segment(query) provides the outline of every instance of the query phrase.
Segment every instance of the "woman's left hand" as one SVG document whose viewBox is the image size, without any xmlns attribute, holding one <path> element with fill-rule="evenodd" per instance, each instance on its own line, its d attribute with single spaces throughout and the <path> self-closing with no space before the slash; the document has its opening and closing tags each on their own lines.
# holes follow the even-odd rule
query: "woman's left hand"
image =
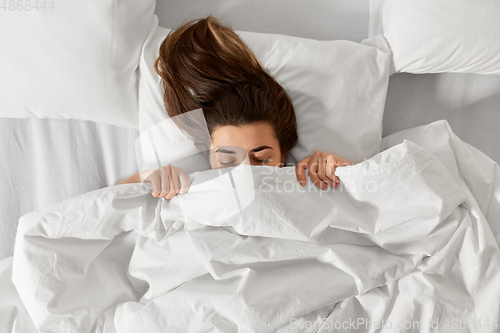
<svg viewBox="0 0 500 333">
<path fill-rule="evenodd" d="M 299 162 L 296 166 L 296 173 L 299 183 L 303 186 L 305 185 L 307 180 L 305 174 L 305 168 L 312 182 L 323 190 L 326 190 L 329 186 L 337 188 L 340 181 L 334 174 L 335 168 L 349 165 L 353 165 L 353 163 L 335 155 L 320 151 L 316 151 L 315 153 Z"/>
</svg>

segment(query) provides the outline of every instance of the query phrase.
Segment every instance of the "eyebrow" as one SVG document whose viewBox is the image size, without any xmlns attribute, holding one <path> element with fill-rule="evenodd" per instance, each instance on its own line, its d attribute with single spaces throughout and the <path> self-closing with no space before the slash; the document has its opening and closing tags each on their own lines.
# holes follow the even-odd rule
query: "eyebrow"
<svg viewBox="0 0 500 333">
<path fill-rule="evenodd" d="M 268 146 L 262 146 L 258 147 L 254 149 L 251 150 L 251 152 L 257 152 L 267 149 L 273 149 L 272 147 Z"/>
<path fill-rule="evenodd" d="M 235 154 L 235 152 L 233 151 L 221 148 L 219 150 L 218 148 L 215 152 L 219 153 L 218 152 L 229 154 Z"/>
<path fill-rule="evenodd" d="M 251 150 L 250 152 L 258 152 L 267 149 L 273 149 L 272 147 L 268 146 L 260 146 L 256 148 Z M 219 152 L 229 154 L 235 154 L 235 152 L 231 150 L 223 149 L 225 148 L 221 148 L 216 150 L 217 154 Z"/>
</svg>

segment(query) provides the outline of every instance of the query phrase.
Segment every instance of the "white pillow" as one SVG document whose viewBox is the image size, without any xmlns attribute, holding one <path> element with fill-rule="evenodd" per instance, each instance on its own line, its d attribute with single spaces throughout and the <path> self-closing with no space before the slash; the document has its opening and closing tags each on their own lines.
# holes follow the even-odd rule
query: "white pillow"
<svg viewBox="0 0 500 333">
<path fill-rule="evenodd" d="M 446 72 L 492 74 L 500 74 L 500 0 L 483 0 L 479 1 L 459 0 L 370 0 L 370 11 L 369 36 L 383 34 L 392 49 L 395 71 L 421 74 Z"/>
<path fill-rule="evenodd" d="M 137 112 L 138 66 L 142 46 L 150 29 L 154 14 L 156 0 L 112 0 L 48 1 L 17 1 L 11 7 L 9 0 L 0 11 L 0 117 L 21 118 L 60 118 L 96 121 L 126 127 L 139 128 Z"/>
<path fill-rule="evenodd" d="M 388 85 L 390 57 L 390 51 L 384 38 L 380 36 L 366 40 L 361 44 L 344 40 L 332 41 L 321 41 L 281 35 L 237 31 L 269 73 L 281 84 L 292 100 L 297 118 L 299 140 L 297 145 L 290 153 L 293 160 L 298 161 L 312 154 L 317 150 L 323 150 L 355 162 L 361 161 L 378 153 L 382 134 L 382 119 Z M 174 144 L 161 134 L 167 132 L 168 116 L 164 108 L 162 90 L 159 77 L 155 72 L 153 63 L 158 56 L 159 46 L 170 30 L 156 26 L 150 33 L 144 47 L 140 65 L 141 77 L 139 96 L 139 112 L 142 134 L 137 146 L 139 150 L 139 170 L 146 170 L 173 162 L 169 152 L 180 146 L 178 141 Z M 147 148 L 151 140 L 155 141 L 156 149 L 162 155 L 158 164 L 151 149 Z M 186 145 L 194 146 L 193 142 L 185 141 Z M 193 152 L 186 149 L 185 157 Z M 158 128 L 165 125 L 164 131 Z"/>
</svg>

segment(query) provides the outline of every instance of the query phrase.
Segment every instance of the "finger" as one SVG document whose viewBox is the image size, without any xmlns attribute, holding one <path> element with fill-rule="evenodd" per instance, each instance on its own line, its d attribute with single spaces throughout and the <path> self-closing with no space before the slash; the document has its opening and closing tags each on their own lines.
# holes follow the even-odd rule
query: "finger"
<svg viewBox="0 0 500 333">
<path fill-rule="evenodd" d="M 317 186 L 323 189 L 325 187 L 320 179 L 317 174 L 318 170 L 318 164 L 317 159 L 314 159 L 314 156 L 309 163 L 307 168 L 307 172 L 312 182 Z"/>
<path fill-rule="evenodd" d="M 164 198 L 168 193 L 170 190 L 169 174 L 168 170 L 168 166 L 166 166 L 159 169 L 160 176 L 161 192 L 159 195 L 160 198 Z"/>
<path fill-rule="evenodd" d="M 319 152 L 316 152 L 312 155 L 307 167 L 308 169 L 308 173 L 311 174 L 317 175 L 318 174 L 319 166 Z"/>
<path fill-rule="evenodd" d="M 336 177 L 334 173 L 336 167 L 335 162 L 335 158 L 333 155 L 329 155 L 326 159 L 327 159 L 325 176 L 326 176 L 330 185 L 330 186 L 334 187 L 337 182 L 335 179 L 336 179 Z"/>
<path fill-rule="evenodd" d="M 171 199 L 177 194 L 179 187 L 178 181 L 179 182 L 177 173 L 176 168 L 170 165 L 169 165 L 170 185 L 170 189 L 169 193 L 164 197 L 167 199 Z"/>
<path fill-rule="evenodd" d="M 331 167 L 332 179 L 334 185 L 332 186 L 336 189 L 338 188 L 340 181 L 338 177 L 334 173 L 337 167 L 337 164 L 333 163 Z"/>
<path fill-rule="evenodd" d="M 184 171 L 180 168 L 178 168 L 178 177 L 180 185 L 180 189 L 179 192 L 180 194 L 184 194 L 188 192 L 190 185 L 190 180 L 189 178 Z"/>
<path fill-rule="evenodd" d="M 311 157 L 309 156 L 297 163 L 296 168 L 296 175 L 299 182 L 303 187 L 306 183 L 307 179 L 305 174 L 305 170 L 307 167 Z"/>
<path fill-rule="evenodd" d="M 323 183 L 321 187 L 323 190 L 323 184 L 326 184 L 326 186 L 331 185 L 333 188 L 334 184 L 333 181 L 327 178 L 326 174 L 327 164 L 327 159 L 324 154 L 321 154 L 318 159 L 318 164 L 319 162 L 318 168 L 318 172 L 317 176 L 322 182 Z"/>
<path fill-rule="evenodd" d="M 146 178 L 145 182 L 150 182 L 152 185 L 152 190 L 151 194 L 155 197 L 157 197 L 160 195 L 161 191 L 161 186 L 159 172 L 156 171 L 152 173 Z"/>
</svg>

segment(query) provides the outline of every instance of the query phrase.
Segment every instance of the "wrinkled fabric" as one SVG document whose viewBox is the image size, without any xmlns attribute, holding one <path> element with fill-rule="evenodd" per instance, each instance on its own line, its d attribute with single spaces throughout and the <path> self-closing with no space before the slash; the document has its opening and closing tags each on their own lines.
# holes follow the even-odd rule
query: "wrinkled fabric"
<svg viewBox="0 0 500 333">
<path fill-rule="evenodd" d="M 496 164 L 479 163 L 475 173 L 466 169 L 480 157 L 453 135 L 444 122 L 424 129 L 385 141 L 387 150 L 357 165 L 336 169 L 342 185 L 337 190 L 321 191 L 308 182 L 305 188 L 299 187 L 293 168 L 252 167 L 232 168 L 231 173 L 214 170 L 191 174 L 192 186 L 187 194 L 170 200 L 154 198 L 142 184 L 126 184 L 94 191 L 24 216 L 20 222 L 12 268 L 12 280 L 27 311 L 38 329 L 42 332 L 291 332 L 397 331 L 398 322 L 420 321 L 420 327 L 398 331 L 445 332 L 453 329 L 453 318 L 488 318 L 491 325 L 498 318 L 500 254 L 493 230 L 498 221 L 487 221 L 498 203 L 495 198 L 498 183 L 491 176 L 487 185 L 481 186 L 479 180 L 495 170 Z M 490 203 L 481 207 L 473 199 L 477 196 Z M 430 133 L 436 137 L 430 148 L 425 137 Z M 475 174 L 475 186 L 466 185 Z M 493 332 L 492 327 L 481 327 L 481 331 Z M 380 329 L 380 320 L 385 320 L 386 328 Z M 414 136 L 400 144 L 405 135 Z M 460 332 L 479 330 L 467 327 Z M 365 327 L 360 319 L 371 321 Z M 485 195 L 489 185 L 491 198 Z M 437 319 L 438 330 L 432 327 Z"/>
</svg>

